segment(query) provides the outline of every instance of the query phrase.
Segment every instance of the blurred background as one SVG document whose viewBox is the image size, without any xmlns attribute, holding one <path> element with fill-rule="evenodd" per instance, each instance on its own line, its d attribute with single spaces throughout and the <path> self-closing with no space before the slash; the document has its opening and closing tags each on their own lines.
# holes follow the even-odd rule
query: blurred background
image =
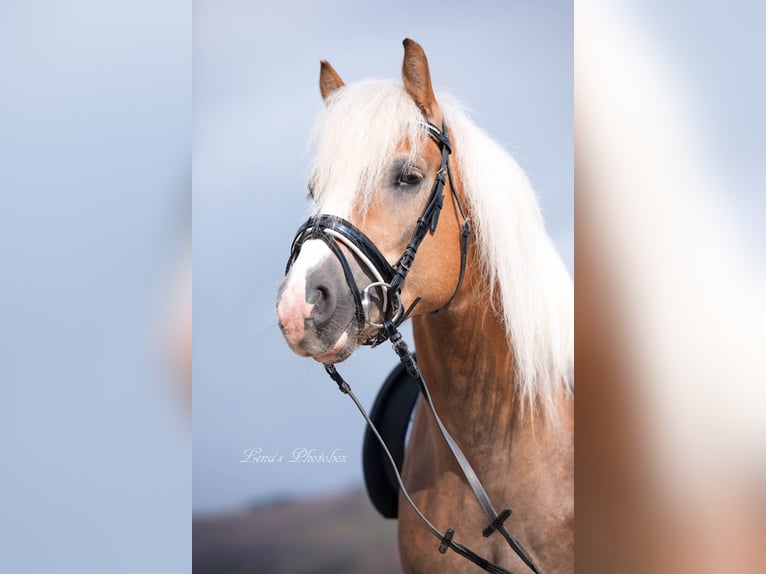
<svg viewBox="0 0 766 574">
<path fill-rule="evenodd" d="M 319 59 L 328 59 L 347 83 L 375 77 L 399 80 L 405 36 L 422 44 L 428 56 L 435 89 L 455 94 L 473 113 L 474 119 L 516 157 L 538 191 L 548 228 L 570 269 L 573 261 L 572 5 L 566 2 L 530 3 L 395 2 L 379 5 L 349 2 L 294 2 L 264 6 L 245 1 L 196 3 L 194 15 L 194 306 L 193 491 L 195 572 L 234 571 L 252 561 L 255 547 L 264 572 L 393 572 L 398 568 L 394 540 L 395 524 L 376 515 L 363 491 L 361 448 L 365 426 L 353 404 L 339 393 L 318 363 L 295 356 L 287 347 L 276 324 L 275 299 L 293 235 L 307 213 L 306 184 L 311 153 L 306 144 L 315 118 L 323 104 L 318 90 Z M 376 350 L 363 349 L 339 367 L 368 409 L 396 358 L 386 345 Z M 346 463 L 289 464 L 297 448 L 344 455 Z M 335 538 L 321 537 L 325 553 L 316 554 L 318 528 L 339 531 Z M 278 460 L 243 464 L 248 449 Z M 386 553 L 369 553 L 370 544 L 384 535 Z M 279 509 L 295 515 L 291 521 L 281 521 Z M 307 500 L 300 513 L 294 509 L 294 500 Z M 236 522 L 238 536 L 228 536 Z"/>
<path fill-rule="evenodd" d="M 595 572 L 764 572 L 766 566 L 766 427 L 766 360 L 765 235 L 764 231 L 766 126 L 762 112 L 766 83 L 764 75 L 763 6 L 757 3 L 613 2 L 577 0 L 575 14 L 575 179 L 578 279 L 576 285 L 577 425 L 577 571 Z"/>
<path fill-rule="evenodd" d="M 118 1 L 105 3 L 77 0 L 63 3 L 35 0 L 0 2 L 0 390 L 0 572 L 188 572 L 191 566 L 190 539 L 191 456 L 187 360 L 190 322 L 190 261 L 191 153 L 191 11 L 185 2 Z"/>
</svg>

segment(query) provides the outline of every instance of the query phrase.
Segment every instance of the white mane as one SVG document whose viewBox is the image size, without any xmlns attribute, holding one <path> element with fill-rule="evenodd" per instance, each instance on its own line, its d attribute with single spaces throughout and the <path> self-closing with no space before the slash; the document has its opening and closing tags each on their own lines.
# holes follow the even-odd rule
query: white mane
<svg viewBox="0 0 766 574">
<path fill-rule="evenodd" d="M 573 314 L 573 283 L 546 231 L 535 195 L 527 178 L 513 158 L 470 120 L 460 106 L 449 95 L 439 95 L 437 99 L 452 137 L 455 152 L 451 160 L 458 162 L 474 232 L 473 240 L 496 314 L 504 324 L 516 365 L 516 384 L 523 401 L 539 401 L 545 411 L 550 412 L 556 389 L 565 386 L 571 389 L 574 358 Z M 342 87 L 332 95 L 330 103 L 321 114 L 314 132 L 316 155 L 312 175 L 316 211 L 346 216 L 357 201 L 364 207 L 390 164 L 397 144 L 408 137 L 414 156 L 426 139 L 422 115 L 402 86 L 389 81 L 371 80 Z"/>
</svg>

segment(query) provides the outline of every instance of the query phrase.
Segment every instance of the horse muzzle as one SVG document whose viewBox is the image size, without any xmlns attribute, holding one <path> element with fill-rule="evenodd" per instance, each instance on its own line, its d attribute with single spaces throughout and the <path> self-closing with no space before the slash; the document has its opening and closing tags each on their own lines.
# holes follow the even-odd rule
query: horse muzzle
<svg viewBox="0 0 766 574">
<path fill-rule="evenodd" d="M 356 300 L 347 282 L 342 263 L 321 240 L 309 240 L 303 244 L 300 254 L 292 261 L 289 272 L 279 287 L 277 302 L 277 312 L 280 328 L 290 348 L 298 355 L 313 358 L 324 363 L 336 363 L 348 358 L 366 337 L 364 325 L 358 321 Z M 369 285 L 371 281 L 364 271 L 350 256 L 347 260 L 350 271 L 359 285 Z M 368 298 L 369 303 L 374 307 L 374 298 Z"/>
</svg>

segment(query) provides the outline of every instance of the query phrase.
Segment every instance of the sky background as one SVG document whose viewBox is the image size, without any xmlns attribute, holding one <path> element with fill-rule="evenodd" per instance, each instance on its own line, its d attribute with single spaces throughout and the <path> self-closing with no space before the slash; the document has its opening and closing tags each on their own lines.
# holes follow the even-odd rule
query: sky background
<svg viewBox="0 0 766 574">
<path fill-rule="evenodd" d="M 191 13 L 185 1 L 54 1 L 0 2 L 0 391 L 0 572 L 190 572 L 191 451 L 188 412 L 168 359 L 168 323 L 181 259 L 188 250 L 190 223 L 191 59 Z"/>
<path fill-rule="evenodd" d="M 339 393 L 318 363 L 291 354 L 276 325 L 275 298 L 293 235 L 306 213 L 306 179 L 310 156 L 306 140 L 322 103 L 318 88 L 319 59 L 328 59 L 347 83 L 374 77 L 400 80 L 403 38 L 410 37 L 422 44 L 428 57 L 435 90 L 448 90 L 473 112 L 473 118 L 518 159 L 539 195 L 547 226 L 570 270 L 573 265 L 573 124 L 572 120 L 573 26 L 571 2 L 441 2 L 368 4 L 353 2 L 297 2 L 273 4 L 267 10 L 251 2 L 197 2 L 194 14 L 194 336 L 193 511 L 216 512 L 276 497 L 324 493 L 362 484 L 361 451 L 364 423 L 351 402 Z M 375 350 L 364 348 L 339 367 L 368 409 L 396 357 L 386 344 Z M 264 455 L 282 454 L 288 460 L 294 448 L 340 451 L 349 461 L 338 464 L 240 463 L 247 448 L 261 448 Z"/>
</svg>

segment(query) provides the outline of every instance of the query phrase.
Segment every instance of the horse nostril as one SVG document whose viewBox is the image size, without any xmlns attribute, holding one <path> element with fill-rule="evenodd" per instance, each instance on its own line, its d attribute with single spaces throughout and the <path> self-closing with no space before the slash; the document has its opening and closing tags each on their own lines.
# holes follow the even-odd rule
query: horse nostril
<svg viewBox="0 0 766 574">
<path fill-rule="evenodd" d="M 327 323 L 335 312 L 336 304 L 336 300 L 333 291 L 328 287 L 324 285 L 309 285 L 307 287 L 307 302 L 314 305 L 311 316 L 316 327 L 320 327 Z"/>
<path fill-rule="evenodd" d="M 316 305 L 327 299 L 329 295 L 329 291 L 328 288 L 322 285 L 320 285 L 306 290 L 308 291 L 306 299 L 307 303 Z"/>
</svg>

